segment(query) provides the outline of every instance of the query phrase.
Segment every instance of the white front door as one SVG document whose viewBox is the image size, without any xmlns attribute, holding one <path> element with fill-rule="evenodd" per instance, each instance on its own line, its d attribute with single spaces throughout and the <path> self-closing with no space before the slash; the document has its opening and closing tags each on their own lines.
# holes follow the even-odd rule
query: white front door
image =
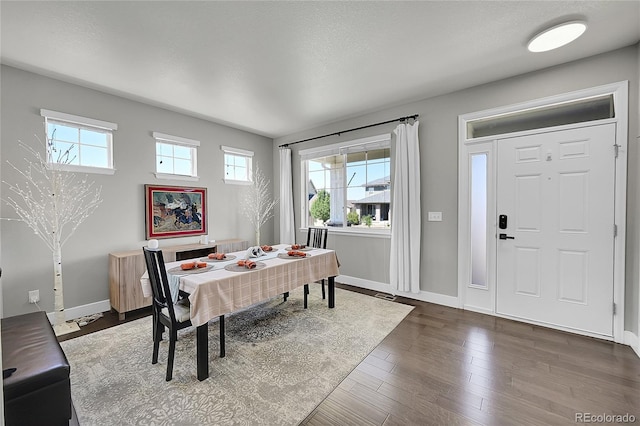
<svg viewBox="0 0 640 426">
<path fill-rule="evenodd" d="M 496 311 L 501 314 L 547 324 L 609 336 L 613 335 L 614 256 L 615 124 L 605 124 L 575 129 L 502 139 L 497 142 L 497 214 L 506 216 L 506 227 L 497 229 L 497 268 Z"/>
</svg>

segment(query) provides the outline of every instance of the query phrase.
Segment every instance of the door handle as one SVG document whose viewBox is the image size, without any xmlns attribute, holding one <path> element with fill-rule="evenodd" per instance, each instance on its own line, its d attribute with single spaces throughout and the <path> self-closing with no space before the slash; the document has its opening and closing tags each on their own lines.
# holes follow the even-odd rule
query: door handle
<svg viewBox="0 0 640 426">
<path fill-rule="evenodd" d="M 500 233 L 499 235 L 499 239 L 504 240 L 510 239 L 514 239 L 516 238 L 512 236 L 508 236 L 508 235 L 504 233 Z"/>
</svg>

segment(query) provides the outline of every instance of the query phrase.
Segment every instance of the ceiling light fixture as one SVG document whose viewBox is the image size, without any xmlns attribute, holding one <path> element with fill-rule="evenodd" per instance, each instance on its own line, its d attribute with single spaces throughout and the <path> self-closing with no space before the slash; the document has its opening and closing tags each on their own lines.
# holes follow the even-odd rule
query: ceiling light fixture
<svg viewBox="0 0 640 426">
<path fill-rule="evenodd" d="M 554 26 L 539 33 L 533 37 L 527 46 L 528 50 L 532 52 L 543 52 L 555 49 L 565 45 L 573 41 L 582 35 L 586 30 L 587 26 L 585 22 L 579 21 L 571 21 Z"/>
</svg>

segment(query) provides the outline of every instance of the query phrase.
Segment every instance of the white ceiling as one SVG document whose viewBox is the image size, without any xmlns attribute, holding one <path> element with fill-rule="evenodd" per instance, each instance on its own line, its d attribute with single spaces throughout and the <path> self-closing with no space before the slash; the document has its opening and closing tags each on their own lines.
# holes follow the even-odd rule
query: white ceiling
<svg viewBox="0 0 640 426">
<path fill-rule="evenodd" d="M 640 39 L 640 1 L 550 1 L 278 2 L 148 1 L 123 2 L 1 1 L 1 63 L 272 137 L 276 137 L 389 107 L 532 71 L 634 44 Z M 575 18 L 587 20 L 589 28 L 582 38 L 554 52 L 531 54 L 525 48 L 530 36 L 549 25 Z"/>
</svg>

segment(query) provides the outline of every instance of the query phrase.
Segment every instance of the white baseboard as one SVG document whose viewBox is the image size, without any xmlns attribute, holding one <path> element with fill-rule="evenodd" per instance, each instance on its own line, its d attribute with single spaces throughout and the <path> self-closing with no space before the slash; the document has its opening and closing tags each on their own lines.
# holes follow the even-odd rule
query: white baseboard
<svg viewBox="0 0 640 426">
<path fill-rule="evenodd" d="M 111 308 L 110 299 L 79 306 L 65 309 L 65 319 L 68 321 L 77 318 L 103 312 L 109 311 Z M 49 321 L 53 324 L 55 320 L 55 313 L 53 312 L 47 313 Z"/>
<path fill-rule="evenodd" d="M 400 296 L 422 301 L 446 306 L 455 308 L 459 308 L 457 297 L 422 291 L 420 293 L 400 292 L 391 288 L 389 284 L 344 275 L 340 275 L 335 278 L 336 282 L 376 291 Z M 624 331 L 624 344 L 629 345 L 640 358 L 640 339 L 637 335 L 630 331 Z M 485 308 L 469 305 L 464 305 L 462 309 L 476 312 L 492 316 L 502 317 Z M 603 338 L 604 337 L 595 335 L 591 337 Z M 574 333 L 577 332 L 573 330 L 564 330 Z M 581 334 L 592 336 L 590 334 L 578 333 Z M 543 326 L 549 327 L 549 325 L 541 324 Z"/>
<path fill-rule="evenodd" d="M 336 282 L 342 283 L 371 290 L 422 301 L 446 306 L 451 307 L 458 308 L 458 298 L 453 296 L 444 295 L 436 293 L 424 291 L 421 290 L 419 293 L 403 292 L 392 289 L 389 284 L 344 275 L 340 275 L 335 278 Z"/>
<path fill-rule="evenodd" d="M 625 330 L 624 333 L 624 343 L 629 346 L 635 351 L 636 355 L 640 358 L 640 340 L 638 336 L 632 332 L 630 331 Z"/>
</svg>

